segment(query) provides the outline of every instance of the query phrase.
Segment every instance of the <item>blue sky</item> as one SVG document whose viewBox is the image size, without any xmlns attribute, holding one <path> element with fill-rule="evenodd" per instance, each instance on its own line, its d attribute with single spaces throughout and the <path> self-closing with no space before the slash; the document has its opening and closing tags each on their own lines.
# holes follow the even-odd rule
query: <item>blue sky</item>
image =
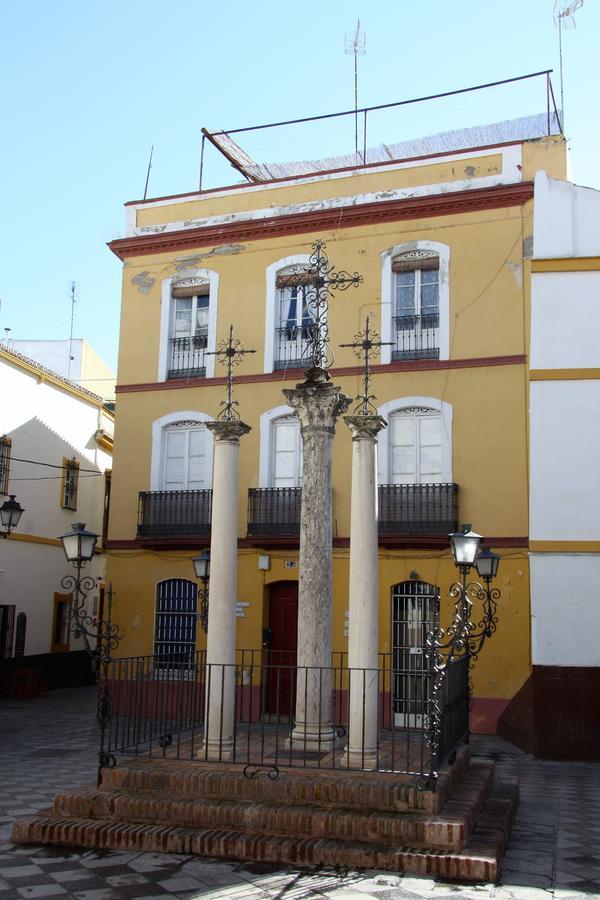
<svg viewBox="0 0 600 900">
<path fill-rule="evenodd" d="M 194 190 L 198 180 L 200 128 L 231 128 L 352 108 L 354 100 L 353 59 L 344 54 L 344 32 L 352 30 L 359 16 L 367 37 L 367 55 L 359 59 L 359 105 L 373 105 L 554 68 L 553 83 L 558 97 L 558 34 L 552 18 L 553 0 L 507 0 L 495 4 L 471 0 L 372 0 L 368 3 L 308 0 L 296 5 L 269 1 L 213 3 L 206 0 L 76 0 L 24 0 L 4 5 L 1 53 L 4 137 L 0 149 L 3 206 L 0 330 L 10 326 L 14 339 L 69 338 L 71 280 L 78 284 L 74 336 L 86 338 L 109 364 L 116 368 L 120 296 L 120 265 L 105 243 L 123 234 L 125 201 L 142 197 L 150 146 L 155 145 L 149 197 Z M 599 0 L 586 0 L 576 15 L 577 29 L 564 32 L 565 112 L 572 179 L 600 189 L 597 60 L 600 32 Z M 489 97 L 472 97 L 373 119 L 372 144 L 545 110 L 545 90 L 540 79 Z M 353 125 L 337 122 L 320 130 L 269 132 L 269 142 L 239 141 L 261 161 L 310 158 L 353 150 Z M 207 158 L 207 187 L 239 180 L 233 171 L 219 162 L 214 151 Z"/>
</svg>

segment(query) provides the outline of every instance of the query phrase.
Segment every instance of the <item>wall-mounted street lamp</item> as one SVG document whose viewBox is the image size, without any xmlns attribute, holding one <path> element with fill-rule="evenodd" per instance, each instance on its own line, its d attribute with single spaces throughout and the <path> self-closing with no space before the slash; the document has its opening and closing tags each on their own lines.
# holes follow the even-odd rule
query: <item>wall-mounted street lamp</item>
<svg viewBox="0 0 600 900">
<path fill-rule="evenodd" d="M 97 785 L 101 784 L 103 767 L 114 765 L 116 760 L 105 751 L 105 740 L 106 730 L 112 716 L 109 687 L 110 665 L 112 661 L 111 651 L 117 649 L 122 637 L 117 625 L 112 623 L 112 608 L 113 596 L 112 583 L 108 588 L 107 616 L 105 620 L 99 619 L 96 625 L 85 607 L 86 594 L 96 587 L 96 580 L 90 576 L 81 577 L 81 570 L 94 556 L 98 535 L 85 529 L 85 523 L 73 523 L 72 530 L 60 536 L 66 558 L 76 568 L 76 576 L 68 575 L 62 579 L 61 584 L 64 589 L 73 593 L 71 612 L 74 623 L 74 636 L 83 638 L 86 650 L 92 658 L 95 670 L 99 670 L 99 679 L 101 688 L 98 694 L 96 719 L 100 730 L 100 747 L 98 756 Z M 96 643 L 95 649 L 91 649 L 90 638 L 95 639 Z"/>
<path fill-rule="evenodd" d="M 68 575 L 62 579 L 61 584 L 64 589 L 73 593 L 73 600 L 71 608 L 71 614 L 74 621 L 74 636 L 83 638 L 86 649 L 89 653 L 93 653 L 89 640 L 90 636 L 95 637 L 90 627 L 92 622 L 85 608 L 86 595 L 97 586 L 95 580 L 92 576 L 81 576 L 81 571 L 93 557 L 97 541 L 98 535 L 85 529 L 85 523 L 78 523 L 72 524 L 72 531 L 66 533 L 59 536 L 67 559 L 76 569 L 76 576 Z"/>
<path fill-rule="evenodd" d="M 207 634 L 208 624 L 209 594 L 209 590 L 208 586 L 210 577 L 210 553 L 205 551 L 193 558 L 192 561 L 197 579 L 202 582 L 202 587 L 198 615 L 199 620 L 203 631 Z"/>
<path fill-rule="evenodd" d="M 0 524 L 1 528 L 0 535 L 4 538 L 8 538 L 13 529 L 17 526 L 24 510 L 15 498 L 15 495 L 10 495 L 8 499 L 0 506 Z"/>
</svg>

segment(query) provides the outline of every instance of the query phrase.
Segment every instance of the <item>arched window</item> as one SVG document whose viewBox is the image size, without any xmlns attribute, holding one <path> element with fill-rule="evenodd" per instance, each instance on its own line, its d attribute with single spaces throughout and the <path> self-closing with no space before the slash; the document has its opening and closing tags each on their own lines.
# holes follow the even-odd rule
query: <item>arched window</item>
<svg viewBox="0 0 600 900">
<path fill-rule="evenodd" d="M 314 315 L 309 302 L 314 291 L 314 276 L 309 273 L 310 257 L 304 254 L 284 258 L 270 265 L 267 270 L 267 304 L 266 311 L 264 367 L 266 372 L 282 369 L 306 367 L 311 331 L 314 326 Z M 306 275 L 302 276 L 305 268 Z"/>
<path fill-rule="evenodd" d="M 259 482 L 260 487 L 284 488 L 301 486 L 302 472 L 302 449 L 299 422 L 292 409 L 286 406 L 280 406 L 262 414 L 260 422 L 260 459 Z"/>
<path fill-rule="evenodd" d="M 431 484 L 450 483 L 452 479 L 451 441 L 452 413 L 451 405 L 435 398 L 413 397 L 392 401 L 382 406 L 378 412 L 387 418 L 389 425 L 379 441 L 379 480 L 381 484 Z"/>
<path fill-rule="evenodd" d="M 449 248 L 445 245 L 428 241 L 417 241 L 391 248 L 383 254 L 382 289 L 382 339 L 390 344 L 382 348 L 382 362 L 422 359 L 448 358 L 449 340 L 449 291 L 448 286 Z"/>
<path fill-rule="evenodd" d="M 219 277 L 217 273 L 206 269 L 197 269 L 189 277 L 170 278 L 163 281 L 158 380 L 162 381 L 177 378 L 212 377 L 214 373 L 214 356 L 209 355 L 208 351 L 214 351 L 216 340 L 216 314 Z"/>
<path fill-rule="evenodd" d="M 212 478 L 212 459 L 213 447 L 212 436 L 204 423 L 212 418 L 204 413 L 186 411 L 169 414 L 153 423 L 152 459 L 151 468 L 151 490 L 158 491 L 207 490 L 211 488 Z"/>
</svg>

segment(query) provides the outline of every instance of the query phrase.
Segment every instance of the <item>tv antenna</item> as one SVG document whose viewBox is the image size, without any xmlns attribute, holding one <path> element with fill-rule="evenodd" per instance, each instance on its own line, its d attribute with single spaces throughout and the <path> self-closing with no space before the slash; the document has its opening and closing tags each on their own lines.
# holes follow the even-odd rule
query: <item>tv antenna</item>
<svg viewBox="0 0 600 900">
<path fill-rule="evenodd" d="M 70 328 L 69 351 L 67 378 L 71 378 L 71 363 L 74 358 L 72 354 L 74 320 L 76 297 L 76 284 L 73 280 L 71 284 L 71 317 Z"/>
<path fill-rule="evenodd" d="M 354 31 L 345 33 L 345 55 L 354 55 L 354 82 L 355 104 L 355 153 L 358 160 L 358 64 L 357 66 L 358 55 L 366 55 L 366 33 L 360 29 L 360 19 L 357 19 L 356 29 Z"/>
<path fill-rule="evenodd" d="M 576 28 L 574 13 L 583 6 L 583 0 L 555 0 L 554 9 L 554 21 L 558 28 L 559 34 L 559 57 L 560 79 L 561 109 L 561 130 L 564 135 L 564 122 L 565 118 L 564 107 L 563 76 L 562 35 L 562 28 Z"/>
</svg>

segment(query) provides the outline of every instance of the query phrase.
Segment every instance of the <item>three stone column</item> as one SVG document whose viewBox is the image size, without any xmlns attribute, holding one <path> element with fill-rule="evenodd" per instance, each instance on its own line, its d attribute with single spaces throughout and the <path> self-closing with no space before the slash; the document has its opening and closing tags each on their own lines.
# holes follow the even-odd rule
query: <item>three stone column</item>
<svg viewBox="0 0 600 900">
<path fill-rule="evenodd" d="M 211 538 L 211 560 L 207 646 L 206 702 L 204 746 L 199 754 L 202 758 L 228 760 L 233 757 L 234 745 L 236 622 L 235 607 L 237 596 L 237 509 L 238 455 L 240 438 L 250 431 L 250 427 L 239 420 L 218 420 L 206 423 L 212 433 L 214 438 L 213 486 Z"/>
<path fill-rule="evenodd" d="M 299 750 L 331 750 L 335 740 L 332 718 L 331 697 L 332 692 L 331 659 L 332 637 L 332 506 L 331 483 L 332 442 L 337 418 L 348 409 L 349 401 L 338 386 L 331 385 L 327 371 L 315 368 L 308 371 L 306 381 L 295 388 L 283 391 L 288 403 L 297 413 L 300 423 L 303 451 L 303 469 L 300 537 L 300 563 L 298 609 L 298 661 L 295 724 L 291 737 L 291 746 Z"/>
<path fill-rule="evenodd" d="M 342 764 L 353 768 L 374 769 L 377 764 L 377 738 L 379 686 L 378 677 L 378 531 L 377 508 L 377 435 L 388 424 L 383 417 L 376 415 L 364 416 L 356 415 L 343 418 L 352 433 L 352 477 L 349 586 L 349 641 L 348 645 L 349 699 L 348 741 Z"/>
</svg>

